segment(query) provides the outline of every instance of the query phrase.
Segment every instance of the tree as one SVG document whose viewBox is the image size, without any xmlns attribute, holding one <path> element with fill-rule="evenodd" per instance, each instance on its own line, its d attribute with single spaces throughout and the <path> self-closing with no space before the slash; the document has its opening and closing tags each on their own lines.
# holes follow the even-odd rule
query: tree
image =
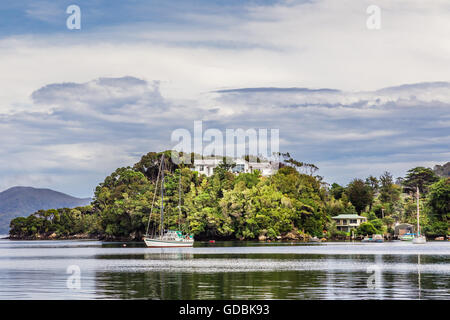
<svg viewBox="0 0 450 320">
<path fill-rule="evenodd" d="M 378 192 L 379 186 L 379 180 L 375 177 L 371 175 L 367 178 L 366 179 L 365 183 L 371 188 L 374 194 Z"/>
<path fill-rule="evenodd" d="M 253 171 L 255 172 L 249 173 L 242 173 L 237 176 L 234 180 L 235 185 L 241 181 L 243 181 L 244 182 L 247 188 L 251 188 L 255 186 L 259 183 L 261 175 L 259 171 L 257 170 Z"/>
<path fill-rule="evenodd" d="M 389 203 L 393 205 L 394 204 L 400 199 L 401 189 L 400 187 L 394 184 L 392 174 L 386 171 L 380 177 L 380 191 L 379 200 L 383 203 Z"/>
<path fill-rule="evenodd" d="M 382 220 L 377 218 L 370 221 L 370 222 L 376 230 L 376 233 L 384 233 L 384 225 Z"/>
<path fill-rule="evenodd" d="M 164 154 L 164 167 L 167 171 L 172 173 L 181 166 L 174 163 L 171 156 L 173 151 L 168 150 L 163 152 L 150 152 L 145 155 L 141 157 L 140 161 L 133 166 L 133 170 L 138 171 L 142 173 L 151 181 L 156 181 L 159 170 L 161 159 L 162 154 Z M 194 156 L 191 154 L 191 158 Z"/>
<path fill-rule="evenodd" d="M 128 237 L 132 234 L 139 238 L 144 232 L 150 211 L 151 204 L 150 202 L 153 197 L 154 192 L 158 192 L 155 186 L 150 183 L 142 173 L 129 168 L 120 168 L 106 178 L 104 182 L 99 184 L 95 191 L 93 205 L 95 210 L 101 214 L 102 220 L 102 227 L 106 234 L 111 237 Z M 157 226 L 158 222 L 156 218 L 151 224 Z"/>
<path fill-rule="evenodd" d="M 387 226 L 388 232 L 392 233 L 393 231 L 392 226 L 393 226 L 395 221 L 394 218 L 390 217 L 391 216 L 387 216 L 382 219 L 383 223 Z"/>
<path fill-rule="evenodd" d="M 345 188 L 340 185 L 336 183 L 333 183 L 330 189 L 330 192 L 333 197 L 337 200 L 341 199 L 342 196 L 345 191 Z"/>
<path fill-rule="evenodd" d="M 359 235 L 368 235 L 377 234 L 378 231 L 377 230 L 371 222 L 363 222 L 365 223 L 361 223 L 357 230 L 356 234 Z"/>
<path fill-rule="evenodd" d="M 432 169 L 423 167 L 415 167 L 415 168 L 408 170 L 407 174 L 403 182 L 404 188 L 409 191 L 415 192 L 417 186 L 419 187 L 419 191 L 426 194 L 428 191 L 428 187 L 435 182 L 439 181 L 439 178 Z"/>
<path fill-rule="evenodd" d="M 439 236 L 446 236 L 449 232 L 449 226 L 447 222 L 441 221 L 436 221 L 429 225 L 425 225 L 423 229 L 426 235 L 434 237 Z"/>
<path fill-rule="evenodd" d="M 379 180 L 375 177 L 371 175 L 372 176 L 367 177 L 365 182 L 371 189 L 373 197 L 374 196 L 376 195 L 379 189 Z M 373 200 L 369 205 L 369 210 L 373 210 L 372 209 Z"/>
<path fill-rule="evenodd" d="M 429 188 L 428 200 L 427 203 L 431 210 L 431 215 L 435 217 L 438 221 L 450 221 L 450 178 L 444 178 L 439 181 L 433 184 Z"/>
<path fill-rule="evenodd" d="M 346 187 L 346 193 L 350 201 L 354 206 L 357 212 L 360 213 L 369 205 L 373 202 L 373 194 L 371 188 L 360 179 L 355 179 Z"/>
</svg>

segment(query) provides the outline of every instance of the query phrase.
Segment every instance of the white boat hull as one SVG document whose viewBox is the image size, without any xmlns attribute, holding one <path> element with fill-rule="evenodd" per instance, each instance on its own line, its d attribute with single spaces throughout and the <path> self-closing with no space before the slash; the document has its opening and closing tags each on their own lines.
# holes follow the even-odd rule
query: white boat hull
<svg viewBox="0 0 450 320">
<path fill-rule="evenodd" d="M 180 241 L 178 240 L 167 240 L 157 239 L 145 238 L 144 241 L 148 248 L 149 247 L 157 248 L 172 247 L 192 247 L 194 243 L 194 241 L 192 240 L 184 239 Z"/>
<path fill-rule="evenodd" d="M 426 242 L 426 238 L 424 237 L 417 237 L 419 238 L 415 238 L 411 241 L 415 244 L 425 244 Z"/>
</svg>

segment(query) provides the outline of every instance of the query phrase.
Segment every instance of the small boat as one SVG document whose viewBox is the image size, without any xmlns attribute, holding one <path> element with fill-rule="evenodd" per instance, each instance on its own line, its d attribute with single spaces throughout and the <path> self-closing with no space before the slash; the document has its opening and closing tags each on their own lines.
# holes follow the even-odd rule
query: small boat
<svg viewBox="0 0 450 320">
<path fill-rule="evenodd" d="M 372 241 L 373 239 L 373 242 L 381 243 L 384 242 L 384 239 L 382 235 L 378 234 L 376 234 L 375 236 L 374 234 Z"/>
<path fill-rule="evenodd" d="M 169 230 L 164 232 L 162 237 L 145 237 L 144 240 L 145 244 L 149 247 L 159 247 L 157 248 L 166 247 L 192 247 L 194 242 L 192 236 L 183 236 L 182 231 Z"/>
<path fill-rule="evenodd" d="M 147 247 L 159 248 L 170 247 L 192 247 L 194 243 L 193 235 L 183 234 L 183 231 L 173 230 L 165 230 L 164 227 L 164 154 L 162 155 L 155 189 L 158 189 L 158 182 L 161 175 L 161 197 L 160 222 L 159 235 L 156 232 L 151 235 L 150 236 L 149 231 L 150 223 L 153 211 L 153 206 L 155 201 L 156 195 L 156 191 L 155 191 L 150 214 L 148 221 L 147 229 L 146 234 L 144 237 L 144 241 Z M 181 218 L 181 173 L 180 171 L 179 188 L 179 207 L 180 213 L 179 222 Z"/>
<path fill-rule="evenodd" d="M 417 185 L 417 236 L 412 240 L 413 244 L 424 244 L 427 242 L 425 236 L 420 234 L 420 225 L 419 221 L 420 217 L 420 211 L 419 200 L 420 196 L 419 193 L 419 189 Z"/>
<path fill-rule="evenodd" d="M 309 238 L 309 242 L 314 242 L 314 243 L 318 242 L 322 242 L 320 241 L 322 240 L 317 237 L 311 237 L 313 238 Z"/>
<path fill-rule="evenodd" d="M 426 237 L 424 236 L 419 236 L 415 238 L 411 241 L 415 244 L 424 244 L 428 241 L 426 241 Z"/>
<path fill-rule="evenodd" d="M 401 236 L 399 236 L 399 240 L 406 241 L 412 241 L 414 239 L 415 235 L 416 234 L 411 233 L 407 233 Z"/>
<path fill-rule="evenodd" d="M 380 243 L 384 242 L 384 240 L 383 236 L 379 234 L 374 234 L 376 235 L 372 235 L 372 237 L 365 236 L 363 240 L 360 241 L 362 242 L 371 242 Z"/>
</svg>

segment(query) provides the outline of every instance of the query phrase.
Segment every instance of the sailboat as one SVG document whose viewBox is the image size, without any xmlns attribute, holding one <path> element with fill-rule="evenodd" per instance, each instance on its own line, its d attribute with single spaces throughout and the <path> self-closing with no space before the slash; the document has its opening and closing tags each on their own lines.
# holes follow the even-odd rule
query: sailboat
<svg viewBox="0 0 450 320">
<path fill-rule="evenodd" d="M 411 241 L 415 244 L 425 244 L 426 242 L 426 237 L 420 234 L 420 225 L 419 220 L 420 216 L 419 197 L 419 189 L 417 185 L 417 228 L 416 237 Z"/>
<path fill-rule="evenodd" d="M 144 241 L 147 247 L 159 248 L 168 247 L 192 247 L 194 243 L 193 235 L 184 234 L 181 230 L 165 230 L 164 227 L 164 155 L 163 153 L 161 160 L 153 200 L 146 233 L 144 237 Z M 151 236 L 149 233 L 150 221 L 152 216 L 155 199 L 158 188 L 158 183 L 161 176 L 161 193 L 160 224 L 159 233 L 154 232 Z M 180 171 L 179 192 L 179 215 L 180 213 L 179 222 L 181 218 L 181 173 Z"/>
</svg>

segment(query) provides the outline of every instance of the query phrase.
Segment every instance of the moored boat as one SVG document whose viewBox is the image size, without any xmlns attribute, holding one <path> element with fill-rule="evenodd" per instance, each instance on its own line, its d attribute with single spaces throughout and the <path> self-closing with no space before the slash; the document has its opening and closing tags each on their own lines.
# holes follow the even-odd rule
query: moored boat
<svg viewBox="0 0 450 320">
<path fill-rule="evenodd" d="M 366 236 L 360 241 L 363 242 L 367 242 L 380 243 L 384 242 L 384 240 L 383 236 L 379 234 L 374 234 L 376 235 L 372 235 L 372 237 Z"/>
<path fill-rule="evenodd" d="M 415 244 L 425 244 L 426 242 L 426 237 L 424 236 L 419 236 L 415 238 L 411 241 Z"/>
<path fill-rule="evenodd" d="M 373 237 L 372 242 L 375 242 L 380 243 L 384 242 L 384 240 L 383 236 L 379 234 L 375 234 Z"/>
<path fill-rule="evenodd" d="M 398 237 L 399 240 L 406 241 L 412 241 L 414 239 L 415 235 L 416 234 L 411 233 L 407 233 L 407 234 L 402 235 Z"/>
<path fill-rule="evenodd" d="M 162 237 L 159 238 L 155 237 L 144 237 L 145 244 L 149 247 L 192 247 L 194 242 L 193 237 L 191 236 L 183 236 L 182 231 L 177 231 L 169 230 L 164 233 Z"/>
<path fill-rule="evenodd" d="M 143 239 L 147 247 L 159 248 L 170 247 L 192 247 L 194 243 L 193 235 L 185 234 L 181 231 L 177 230 L 165 230 L 164 227 L 164 153 L 162 156 L 157 179 L 153 201 L 148 222 L 146 234 Z M 158 183 L 161 176 L 161 202 L 160 215 L 159 232 L 154 232 L 151 236 L 149 233 L 149 229 L 153 211 L 154 204 L 156 196 L 156 191 L 158 188 Z M 180 212 L 179 217 L 179 228 L 182 213 L 181 212 L 181 172 L 180 170 L 179 189 L 179 208 Z"/>
<path fill-rule="evenodd" d="M 419 224 L 420 216 L 420 211 L 419 200 L 420 196 L 419 193 L 419 188 L 417 185 L 417 236 L 412 240 L 413 244 L 425 244 L 426 242 L 426 237 L 420 233 L 420 222 Z"/>
</svg>

